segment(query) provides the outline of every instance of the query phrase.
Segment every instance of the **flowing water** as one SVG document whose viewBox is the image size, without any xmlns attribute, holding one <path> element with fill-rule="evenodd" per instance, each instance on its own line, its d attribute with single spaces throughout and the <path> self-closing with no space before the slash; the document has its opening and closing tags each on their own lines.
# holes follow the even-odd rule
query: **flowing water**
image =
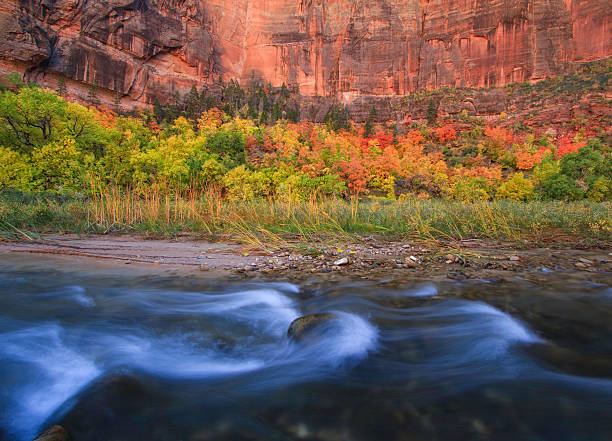
<svg viewBox="0 0 612 441">
<path fill-rule="evenodd" d="M 544 289 L 519 283 L 497 287 L 483 281 L 448 285 L 418 284 L 400 289 L 353 283 L 301 287 L 286 283 L 247 283 L 140 272 L 128 266 L 120 270 L 34 257 L 4 256 L 0 266 L 0 440 L 30 441 L 46 426 L 59 423 L 68 429 L 76 441 L 95 440 L 515 440 L 612 440 L 612 289 L 601 285 L 579 285 Z M 318 327 L 306 341 L 297 342 L 286 337 L 289 324 L 300 315 L 322 312 L 334 312 L 335 318 Z"/>
</svg>

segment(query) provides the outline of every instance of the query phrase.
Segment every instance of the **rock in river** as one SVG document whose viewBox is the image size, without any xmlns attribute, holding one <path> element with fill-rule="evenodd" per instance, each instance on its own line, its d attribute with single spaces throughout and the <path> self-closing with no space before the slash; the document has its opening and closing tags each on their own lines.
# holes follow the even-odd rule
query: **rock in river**
<svg viewBox="0 0 612 441">
<path fill-rule="evenodd" d="M 69 441 L 70 437 L 67 431 L 62 426 L 56 425 L 49 428 L 39 435 L 34 441 Z"/>
<path fill-rule="evenodd" d="M 334 313 L 318 313 L 316 314 L 306 315 L 298 318 L 293 321 L 288 328 L 287 335 L 297 341 L 301 340 L 311 331 L 318 326 L 329 321 L 338 318 Z"/>
</svg>

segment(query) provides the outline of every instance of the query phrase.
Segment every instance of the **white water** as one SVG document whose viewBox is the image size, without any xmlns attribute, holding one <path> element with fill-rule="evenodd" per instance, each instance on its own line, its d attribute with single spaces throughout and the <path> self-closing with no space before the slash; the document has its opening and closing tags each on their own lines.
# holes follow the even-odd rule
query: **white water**
<svg viewBox="0 0 612 441">
<path fill-rule="evenodd" d="M 286 333 L 290 323 L 301 315 L 300 310 L 286 292 L 296 293 L 300 290 L 292 284 L 220 294 L 150 290 L 130 290 L 121 294 L 100 295 L 95 299 L 87 295 L 84 288 L 72 286 L 39 297 L 45 303 L 57 295 L 62 301 L 62 313 L 66 312 L 66 300 L 73 301 L 73 307 L 89 310 L 96 309 L 97 318 L 86 324 L 61 324 L 55 321 L 42 324 L 30 322 L 12 323 L 18 330 L 0 333 L 0 362 L 5 363 L 12 376 L 5 403 L 8 410 L 0 422 L 18 440 L 31 439 L 43 423 L 59 406 L 97 378 L 113 371 L 143 372 L 164 378 L 199 380 L 242 374 L 263 369 L 294 365 L 294 373 L 291 382 L 327 375 L 344 363 L 353 363 L 365 357 L 377 344 L 377 329 L 355 314 L 337 312 L 337 319 L 322 328 L 320 337 L 311 345 L 293 344 L 287 340 Z M 196 317 L 204 327 L 203 332 L 185 331 L 181 327 L 145 326 L 140 319 L 151 317 L 163 321 L 163 317 Z M 132 315 L 128 320 L 106 321 L 116 313 L 127 313 Z M 270 386 L 279 385 L 277 380 L 267 382 Z M 285 288 L 284 293 L 275 288 Z M 230 343 L 223 342 L 225 336 Z"/>
</svg>

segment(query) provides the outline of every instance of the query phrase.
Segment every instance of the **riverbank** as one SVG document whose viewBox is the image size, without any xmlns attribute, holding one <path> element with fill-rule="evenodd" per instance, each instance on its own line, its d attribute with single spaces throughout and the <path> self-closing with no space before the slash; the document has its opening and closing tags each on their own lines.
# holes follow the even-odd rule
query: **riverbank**
<svg viewBox="0 0 612 441">
<path fill-rule="evenodd" d="M 0 254 L 22 254 L 55 257 L 64 261 L 78 262 L 95 260 L 110 265 L 129 265 L 161 272 L 170 271 L 181 274 L 196 273 L 212 277 L 230 277 L 237 280 L 248 279 L 276 279 L 301 283 L 316 279 L 320 282 L 347 279 L 366 280 L 397 284 L 421 281 L 486 279 L 500 281 L 519 277 L 534 281 L 581 280 L 607 284 L 612 283 L 612 249 L 605 244 L 600 247 L 585 246 L 579 242 L 554 242 L 545 247 L 536 247 L 530 242 L 507 242 L 479 240 L 438 242 L 413 240 L 392 240 L 370 236 L 354 237 L 349 241 L 289 242 L 272 250 L 250 244 L 241 244 L 227 240 L 212 242 L 199 239 L 195 235 L 184 234 L 171 239 L 148 239 L 142 235 L 46 235 L 35 241 L 20 241 L 0 242 Z"/>
</svg>

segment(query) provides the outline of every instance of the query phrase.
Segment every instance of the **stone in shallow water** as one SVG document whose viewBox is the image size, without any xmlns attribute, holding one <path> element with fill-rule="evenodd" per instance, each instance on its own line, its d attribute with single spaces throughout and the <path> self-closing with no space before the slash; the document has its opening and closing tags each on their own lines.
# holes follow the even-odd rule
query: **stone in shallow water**
<svg viewBox="0 0 612 441">
<path fill-rule="evenodd" d="M 300 317 L 294 320 L 290 325 L 287 332 L 287 335 L 297 341 L 303 340 L 304 337 L 312 330 L 318 326 L 329 321 L 338 318 L 334 313 L 318 313 Z"/>
<path fill-rule="evenodd" d="M 34 441 L 68 441 L 71 439 L 67 431 L 62 426 L 56 425 L 49 428 L 39 435 Z"/>
</svg>

